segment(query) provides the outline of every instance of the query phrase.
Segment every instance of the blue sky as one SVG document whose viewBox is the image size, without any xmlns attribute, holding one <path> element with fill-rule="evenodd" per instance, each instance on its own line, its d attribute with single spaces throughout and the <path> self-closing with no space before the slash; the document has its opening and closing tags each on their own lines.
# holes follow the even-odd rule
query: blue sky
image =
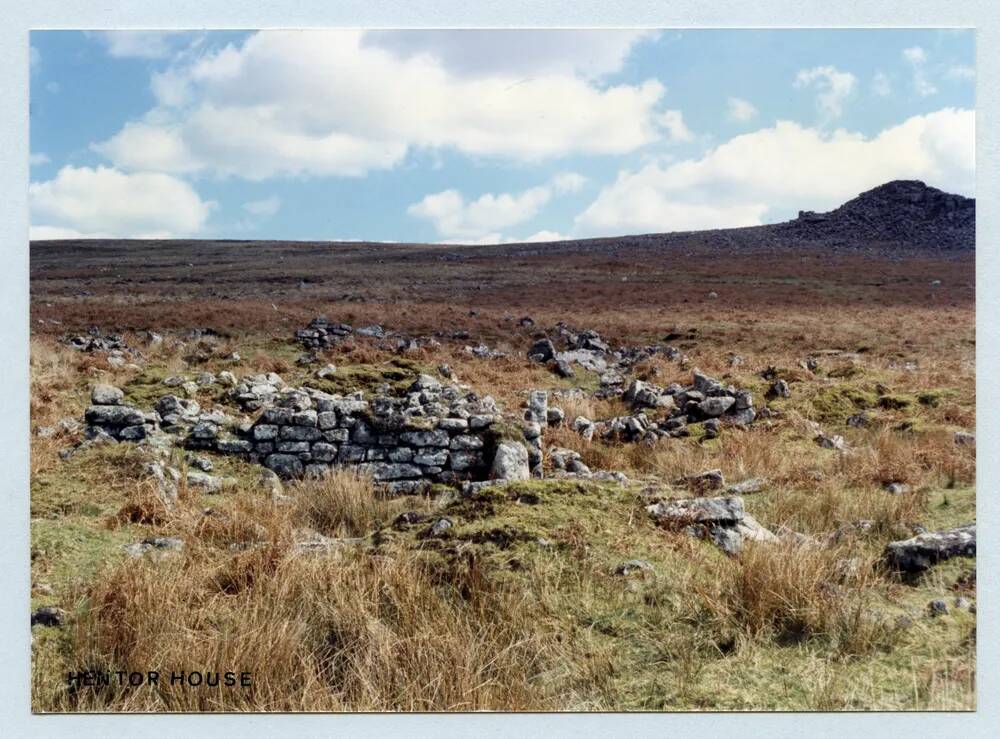
<svg viewBox="0 0 1000 739">
<path fill-rule="evenodd" d="M 952 192 L 974 195 L 974 33 L 966 30 L 871 30 L 669 31 L 355 31 L 158 33 L 45 31 L 31 33 L 31 220 L 33 237 L 192 237 L 495 243 L 750 225 L 784 220 L 800 209 L 826 210 L 873 186 L 895 178 L 919 179 Z"/>
</svg>

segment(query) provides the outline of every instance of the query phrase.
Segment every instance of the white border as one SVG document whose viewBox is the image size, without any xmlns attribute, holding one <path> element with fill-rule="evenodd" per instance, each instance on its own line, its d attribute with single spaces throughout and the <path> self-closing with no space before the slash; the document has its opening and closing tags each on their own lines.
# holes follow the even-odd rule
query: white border
<svg viewBox="0 0 1000 739">
<path fill-rule="evenodd" d="M 0 732 L 19 737 L 71 732 L 74 737 L 104 736 L 127 732 L 182 729 L 230 735 L 251 730 L 307 737 L 337 733 L 449 737 L 482 736 L 661 736 L 669 733 L 771 736 L 839 736 L 881 731 L 938 736 L 985 736 L 998 706 L 996 592 L 997 559 L 992 536 L 1000 498 L 1000 447 L 997 434 L 1000 386 L 994 373 L 999 365 L 1000 290 L 991 289 L 1000 279 L 1000 233 L 996 209 L 1000 196 L 997 174 L 1000 122 L 1000 4 L 990 0 L 881 0 L 847 4 L 809 0 L 717 0 L 707 7 L 705 0 L 591 2 L 550 0 L 544 4 L 518 0 L 475 7 L 457 1 L 353 0 L 336 2 L 317 0 L 131 0 L 127 3 L 88 3 L 84 0 L 0 0 L 0 67 L 5 73 L 0 91 L 0 244 L 5 258 L 0 272 L 1 340 L 5 358 L 0 364 L 0 491 L 0 571 L 6 573 L 0 607 Z M 974 714 L 578 714 L 362 715 L 31 716 L 29 705 L 30 671 L 27 603 L 29 599 L 28 368 L 28 33 L 29 29 L 182 28 L 341 27 L 648 27 L 652 28 L 745 27 L 973 27 L 977 29 L 977 189 L 978 211 L 977 290 L 977 355 L 978 479 L 979 565 L 979 711 Z"/>
</svg>

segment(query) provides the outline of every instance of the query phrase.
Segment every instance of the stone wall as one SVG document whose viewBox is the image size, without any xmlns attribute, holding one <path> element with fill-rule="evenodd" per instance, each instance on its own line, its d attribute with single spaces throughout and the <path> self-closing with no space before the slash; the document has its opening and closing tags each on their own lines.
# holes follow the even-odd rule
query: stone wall
<svg viewBox="0 0 1000 739">
<path fill-rule="evenodd" d="M 487 478 L 499 436 L 500 412 L 490 397 L 482 398 L 452 385 L 445 386 L 429 375 L 421 375 L 403 397 L 377 396 L 367 401 L 358 393 L 344 397 L 308 388 L 286 388 L 275 400 L 275 405 L 265 408 L 255 422 L 228 436 L 219 428 L 206 428 L 204 423 L 195 424 L 187 438 L 186 446 L 244 455 L 286 478 L 323 474 L 335 466 L 357 467 L 394 492 L 415 492 L 434 482 L 453 482 Z"/>
</svg>

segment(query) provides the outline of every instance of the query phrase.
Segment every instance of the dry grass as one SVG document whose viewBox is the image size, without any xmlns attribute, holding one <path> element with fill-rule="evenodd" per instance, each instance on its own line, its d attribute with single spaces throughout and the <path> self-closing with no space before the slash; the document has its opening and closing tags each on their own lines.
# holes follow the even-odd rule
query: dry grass
<svg viewBox="0 0 1000 739">
<path fill-rule="evenodd" d="M 363 536 L 387 523 L 393 508 L 386 500 L 377 498 L 372 479 L 349 469 L 339 469 L 321 478 L 304 480 L 295 486 L 294 497 L 296 512 L 299 517 L 322 534 L 329 536 Z"/>
<path fill-rule="evenodd" d="M 66 694 L 47 710 L 521 710 L 546 708 L 548 702 L 532 683 L 543 666 L 547 648 L 533 628 L 529 607 L 521 598 L 479 579 L 473 588 L 433 581 L 413 555 L 377 556 L 346 552 L 341 556 L 294 556 L 279 544 L 234 554 L 197 544 L 175 561 L 127 563 L 99 578 L 87 594 L 88 608 L 75 627 L 75 669 L 161 671 L 238 669 L 252 673 L 254 684 L 251 690 L 192 690 L 175 687 Z"/>
<path fill-rule="evenodd" d="M 851 561 L 843 550 L 789 544 L 767 546 L 751 545 L 721 570 L 719 579 L 701 590 L 701 605 L 708 610 L 718 630 L 739 632 L 748 637 L 789 643 L 811 638 L 829 639 L 841 655 L 857 655 L 889 647 L 895 630 L 886 618 L 877 618 L 866 605 L 864 593 L 876 580 L 873 561 Z"/>
</svg>

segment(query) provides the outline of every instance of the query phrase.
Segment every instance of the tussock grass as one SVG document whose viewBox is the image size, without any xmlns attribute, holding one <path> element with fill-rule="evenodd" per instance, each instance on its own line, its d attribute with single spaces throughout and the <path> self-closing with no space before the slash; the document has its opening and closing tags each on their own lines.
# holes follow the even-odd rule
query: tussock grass
<svg viewBox="0 0 1000 739">
<path fill-rule="evenodd" d="M 341 557 L 295 556 L 279 545 L 230 554 L 197 544 L 175 561 L 128 563 L 102 576 L 87 594 L 88 607 L 76 625 L 75 652 L 79 668 L 146 671 L 155 665 L 160 671 L 234 668 L 254 674 L 253 689 L 186 690 L 176 687 L 64 694 L 57 708 L 75 710 L 483 710 L 541 709 L 551 705 L 533 683 L 543 666 L 547 646 L 533 627 L 528 605 L 518 596 L 480 580 L 473 589 L 435 583 L 413 555 L 374 557 L 348 552 Z"/>
</svg>

